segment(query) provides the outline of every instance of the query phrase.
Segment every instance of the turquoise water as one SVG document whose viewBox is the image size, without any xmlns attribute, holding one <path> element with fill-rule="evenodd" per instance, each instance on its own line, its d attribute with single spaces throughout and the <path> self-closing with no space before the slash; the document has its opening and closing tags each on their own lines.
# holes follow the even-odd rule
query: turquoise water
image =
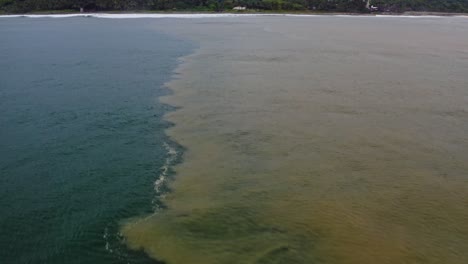
<svg viewBox="0 0 468 264">
<path fill-rule="evenodd" d="M 163 132 L 170 124 L 162 120 L 164 113 L 171 110 L 169 106 L 159 103 L 157 97 L 169 93 L 162 85 L 169 80 L 179 57 L 188 54 L 193 44 L 154 31 L 150 20 L 109 20 L 93 18 L 41 19 L 0 19 L 0 227 L 0 263 L 152 263 L 143 253 L 127 251 L 118 232 L 119 225 L 128 218 L 148 213 L 156 207 L 154 184 L 167 162 L 174 162 L 166 148 L 177 148 Z"/>
</svg>

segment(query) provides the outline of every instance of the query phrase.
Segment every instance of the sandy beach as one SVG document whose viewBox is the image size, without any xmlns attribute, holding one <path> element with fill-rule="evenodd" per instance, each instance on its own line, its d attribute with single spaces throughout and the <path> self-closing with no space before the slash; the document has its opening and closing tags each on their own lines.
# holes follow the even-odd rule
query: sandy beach
<svg viewBox="0 0 468 264">
<path fill-rule="evenodd" d="M 462 18 L 394 18 L 318 16 L 314 17 L 270 17 L 205 18 L 196 20 L 162 20 L 153 24 L 156 29 L 197 43 L 199 47 L 194 54 L 185 57 L 168 86 L 174 92 L 162 101 L 179 108 L 165 117 L 175 125 L 167 131 L 168 135 L 186 149 L 183 162 L 176 167 L 176 174 L 164 199 L 167 209 L 125 224 L 122 231 L 130 248 L 143 250 L 154 258 L 170 263 L 328 263 L 338 264 L 449 263 L 468 263 L 468 162 L 468 78 L 468 22 Z"/>
</svg>

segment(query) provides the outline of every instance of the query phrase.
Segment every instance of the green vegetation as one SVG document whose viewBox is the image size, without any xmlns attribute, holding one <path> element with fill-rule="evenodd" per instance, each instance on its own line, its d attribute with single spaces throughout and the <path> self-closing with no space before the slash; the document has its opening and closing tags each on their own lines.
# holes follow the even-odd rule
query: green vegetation
<svg viewBox="0 0 468 264">
<path fill-rule="evenodd" d="M 160 11 L 179 10 L 202 11 L 213 11 L 230 10 L 236 6 L 246 6 L 249 10 L 301 11 L 354 12 L 369 12 L 366 0 L 0 0 L 0 12 L 15 13 L 23 13 L 40 11 L 73 10 L 78 11 L 81 7 L 86 11 L 125 11 L 148 10 Z M 398 12 L 413 11 L 450 12 L 468 12 L 468 0 L 371 0 L 370 4 L 376 7 L 376 11 Z"/>
</svg>

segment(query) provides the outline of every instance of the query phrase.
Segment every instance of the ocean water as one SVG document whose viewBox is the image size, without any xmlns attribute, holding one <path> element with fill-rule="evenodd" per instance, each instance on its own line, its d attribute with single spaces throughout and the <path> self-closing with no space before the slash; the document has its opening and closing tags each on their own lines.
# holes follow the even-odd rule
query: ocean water
<svg viewBox="0 0 468 264">
<path fill-rule="evenodd" d="M 468 264 L 468 59 L 468 20 L 464 17 L 259 16 L 185 15 L 171 18 L 154 15 L 97 15 L 92 17 L 12 18 L 1 20 L 1 152 L 1 258 L 16 263 L 146 263 L 152 259 L 170 264 L 286 263 L 373 264 L 415 263 L 420 264 Z M 103 19 L 108 18 L 137 18 L 141 16 L 152 19 Z M 171 93 L 160 86 L 166 81 Z M 172 181 L 162 181 L 173 173 Z"/>
<path fill-rule="evenodd" d="M 118 21 L 92 18 L 0 18 L 0 234 L 0 263 L 151 263 L 155 262 L 143 254 L 127 250 L 119 233 L 119 224 L 128 218 L 152 212 L 159 207 L 154 184 L 162 174 L 168 174 L 167 166 L 176 161 L 178 147 L 166 137 L 164 131 L 170 124 L 161 117 L 172 108 L 159 102 L 158 97 L 169 92 L 162 85 L 169 80 L 179 57 L 190 53 L 194 44 L 154 31 L 149 20 Z"/>
<path fill-rule="evenodd" d="M 468 264 L 468 19 L 453 17 L 387 17 L 313 16 L 307 17 L 263 16 L 196 20 L 183 24 L 160 23 L 157 29 L 198 42 L 200 47 L 177 68 L 178 77 L 168 84 L 174 93 L 161 100 L 179 108 L 166 117 L 176 125 L 167 130 L 168 135 L 186 148 L 183 162 L 175 167 L 176 176 L 165 199 L 166 210 L 126 223 L 121 230 L 131 248 L 144 248 L 150 256 L 171 263 L 257 263 L 390 264 L 401 263 L 436 264 L 441 263 Z"/>
</svg>

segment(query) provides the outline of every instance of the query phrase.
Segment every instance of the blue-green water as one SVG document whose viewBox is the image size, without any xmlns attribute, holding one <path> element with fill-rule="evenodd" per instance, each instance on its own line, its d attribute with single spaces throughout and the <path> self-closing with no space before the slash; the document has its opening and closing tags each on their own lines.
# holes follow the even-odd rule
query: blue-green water
<svg viewBox="0 0 468 264">
<path fill-rule="evenodd" d="M 126 219 L 153 211 L 155 194 L 154 183 L 169 158 L 166 144 L 173 145 L 164 134 L 164 130 L 170 125 L 161 118 L 171 108 L 158 102 L 157 97 L 168 93 L 162 85 L 170 79 L 178 57 L 188 54 L 192 48 L 192 44 L 162 34 L 153 29 L 150 20 L 110 20 L 93 18 L 41 19 L 10 18 L 0 20 L 0 263 L 151 263 L 152 261 L 140 253 L 127 251 L 121 242 L 118 233 L 119 224 Z"/>
</svg>

